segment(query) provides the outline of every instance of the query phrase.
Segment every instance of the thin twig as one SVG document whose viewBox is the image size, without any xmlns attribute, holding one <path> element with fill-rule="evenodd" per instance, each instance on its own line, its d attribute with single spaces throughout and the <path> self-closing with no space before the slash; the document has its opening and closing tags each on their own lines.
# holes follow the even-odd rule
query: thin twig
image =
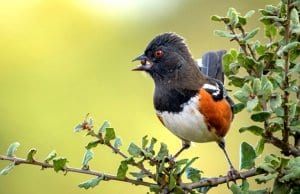
<svg viewBox="0 0 300 194">
<path fill-rule="evenodd" d="M 247 50 L 247 48 L 245 44 L 241 44 L 240 40 L 237 35 L 233 27 L 231 26 L 233 25 L 227 25 L 229 29 L 232 33 L 234 35 L 235 35 L 233 39 L 237 41 L 237 43 L 238 43 L 245 54 L 247 56 L 249 56 L 249 54 Z"/>
<path fill-rule="evenodd" d="M 69 172 L 73 172 L 77 173 L 84 174 L 92 175 L 102 177 L 107 181 L 112 180 L 118 181 L 131 183 L 135 185 L 140 185 L 148 187 L 153 186 L 157 185 L 156 184 L 148 182 L 126 178 L 123 179 L 116 176 L 100 172 L 89 170 L 85 170 L 77 168 L 69 167 L 65 166 L 64 169 L 64 171 Z M 22 158 L 12 157 L 11 157 L 0 155 L 0 160 L 5 160 L 14 162 L 17 165 L 24 164 L 40 166 L 43 168 L 54 168 L 53 164 L 48 163 L 44 162 L 36 161 L 37 160 L 32 161 L 32 162 Z"/>
<path fill-rule="evenodd" d="M 249 50 L 252 57 L 255 61 L 257 61 L 255 53 L 252 49 L 250 45 L 251 44 L 246 43 L 246 45 L 248 49 Z M 246 35 L 244 28 L 241 26 L 237 28 L 241 31 L 243 37 L 247 36 Z"/>
<path fill-rule="evenodd" d="M 153 183 L 127 178 L 127 177 L 123 179 L 113 175 L 95 171 L 89 170 L 85 170 L 77 168 L 69 167 L 65 166 L 64 171 L 68 172 L 72 172 L 81 174 L 85 174 L 102 177 L 105 178 L 102 180 L 108 181 L 110 180 L 131 183 L 135 185 L 137 185 L 149 187 L 157 187 L 158 185 Z M 184 190 L 190 190 L 201 187 L 206 186 L 216 186 L 222 184 L 228 183 L 228 181 L 233 181 L 232 177 L 225 176 L 222 176 L 218 177 L 214 177 L 205 179 L 201 179 L 200 181 L 192 183 L 182 183 L 178 186 L 182 188 Z M 39 166 L 43 168 L 54 168 L 53 164 L 48 163 L 34 160 L 35 161 L 29 161 L 25 159 L 16 157 L 10 157 L 2 155 L 0 155 L 0 160 L 12 161 L 13 162 L 17 165 L 25 164 Z M 249 178 L 247 177 L 252 177 L 264 173 L 262 172 L 260 173 L 256 172 L 256 168 L 254 168 L 247 171 L 241 173 L 239 177 L 235 178 L 235 180 Z"/>
<path fill-rule="evenodd" d="M 284 124 L 283 122 L 284 128 L 282 132 L 283 139 L 282 140 L 286 143 L 288 143 L 289 137 L 289 109 L 288 105 L 289 99 L 289 92 L 286 90 L 289 86 L 289 79 L 288 75 L 289 69 L 289 53 L 288 51 L 283 53 L 285 54 L 283 55 L 285 63 L 284 66 L 284 81 L 283 85 L 284 91 L 283 103 L 284 115 Z M 291 8 L 290 6 L 291 2 L 292 1 L 288 0 L 287 15 L 286 21 L 287 20 L 285 27 L 285 35 L 284 37 L 286 46 L 289 42 L 290 38 L 290 22 Z"/>
</svg>

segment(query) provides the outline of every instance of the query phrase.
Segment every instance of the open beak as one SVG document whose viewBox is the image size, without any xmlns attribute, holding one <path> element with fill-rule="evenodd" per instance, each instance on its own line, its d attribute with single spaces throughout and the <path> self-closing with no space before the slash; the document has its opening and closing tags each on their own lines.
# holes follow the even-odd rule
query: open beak
<svg viewBox="0 0 300 194">
<path fill-rule="evenodd" d="M 135 68 L 131 70 L 133 71 L 144 71 L 148 70 L 152 67 L 153 63 L 149 61 L 148 57 L 143 54 L 139 56 L 132 60 L 132 62 L 136 61 L 140 61 L 140 65 L 139 65 Z"/>
</svg>

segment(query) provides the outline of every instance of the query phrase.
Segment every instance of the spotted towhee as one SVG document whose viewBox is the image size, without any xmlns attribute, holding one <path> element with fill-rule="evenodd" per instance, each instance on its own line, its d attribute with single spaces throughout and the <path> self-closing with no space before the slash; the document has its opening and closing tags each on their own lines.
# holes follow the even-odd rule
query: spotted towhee
<svg viewBox="0 0 300 194">
<path fill-rule="evenodd" d="M 233 110 L 232 112 L 233 103 L 227 94 L 227 92 L 223 85 L 224 77 L 222 69 L 221 59 L 225 51 L 213 52 L 208 53 L 203 57 L 199 67 L 193 58 L 183 38 L 174 33 L 164 33 L 155 37 L 148 45 L 144 53 L 133 60 L 142 63 L 134 69 L 136 71 L 144 71 L 150 74 L 155 83 L 154 104 L 157 116 L 163 125 L 183 141 L 183 146 L 173 157 L 177 157 L 182 151 L 190 146 L 190 142 L 205 142 L 216 141 L 223 151 L 230 166 L 229 174 L 233 175 L 237 172 L 234 168 L 225 149 L 225 143 L 224 138 L 230 127 L 231 122 L 233 118 Z"/>
</svg>

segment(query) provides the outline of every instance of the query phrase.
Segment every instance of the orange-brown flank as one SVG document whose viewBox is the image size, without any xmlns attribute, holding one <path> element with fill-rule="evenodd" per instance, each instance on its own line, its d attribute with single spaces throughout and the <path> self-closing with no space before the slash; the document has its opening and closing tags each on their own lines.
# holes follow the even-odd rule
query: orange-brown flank
<svg viewBox="0 0 300 194">
<path fill-rule="evenodd" d="M 224 99 L 217 101 L 215 101 L 209 93 L 204 89 L 200 89 L 200 101 L 199 105 L 200 105 L 199 109 L 200 111 L 204 116 L 207 122 L 208 126 L 209 129 L 214 128 L 215 128 L 216 132 L 215 130 L 216 135 L 220 137 L 224 137 L 229 129 L 231 123 L 232 117 L 232 113 L 231 108 L 228 102 Z"/>
</svg>

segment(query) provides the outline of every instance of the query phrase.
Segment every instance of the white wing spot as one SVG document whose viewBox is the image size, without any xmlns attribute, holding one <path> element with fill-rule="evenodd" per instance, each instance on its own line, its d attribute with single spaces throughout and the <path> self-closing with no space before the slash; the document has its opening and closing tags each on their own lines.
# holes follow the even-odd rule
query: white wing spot
<svg viewBox="0 0 300 194">
<path fill-rule="evenodd" d="M 218 96 L 220 93 L 220 89 L 218 85 L 204 84 L 203 87 L 205 89 L 212 90 L 215 91 L 211 94 L 214 96 Z"/>
</svg>

